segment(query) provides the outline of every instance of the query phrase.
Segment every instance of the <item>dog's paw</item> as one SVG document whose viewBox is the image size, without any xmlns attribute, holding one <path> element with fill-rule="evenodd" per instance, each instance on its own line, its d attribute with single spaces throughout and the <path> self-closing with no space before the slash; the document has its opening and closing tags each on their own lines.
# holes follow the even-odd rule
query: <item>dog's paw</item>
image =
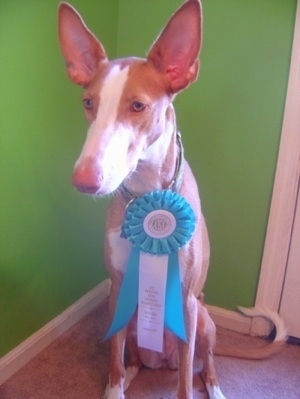
<svg viewBox="0 0 300 399">
<path fill-rule="evenodd" d="M 111 387 L 110 384 L 108 384 L 105 391 L 103 398 L 104 399 L 125 399 L 124 392 L 122 387 L 118 386 Z"/>
<path fill-rule="evenodd" d="M 209 399 L 226 399 L 222 392 L 221 391 L 220 387 L 218 385 L 214 385 L 206 384 L 206 388 L 208 393 Z"/>
<path fill-rule="evenodd" d="M 139 371 L 139 367 L 137 366 L 131 366 L 126 369 L 126 376 L 124 384 L 124 392 L 128 388 L 132 380 L 135 378 Z"/>
</svg>

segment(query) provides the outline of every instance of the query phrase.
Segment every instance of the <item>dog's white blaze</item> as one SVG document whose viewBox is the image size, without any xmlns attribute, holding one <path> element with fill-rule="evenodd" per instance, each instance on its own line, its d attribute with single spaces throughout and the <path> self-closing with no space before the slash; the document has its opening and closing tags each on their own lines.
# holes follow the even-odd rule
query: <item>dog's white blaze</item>
<svg viewBox="0 0 300 399">
<path fill-rule="evenodd" d="M 121 124 L 117 123 L 106 132 L 109 137 L 109 141 L 106 143 L 105 150 L 102 154 L 103 155 L 96 160 L 101 168 L 103 175 L 102 189 L 107 191 L 108 194 L 118 188 L 118 187 L 130 171 L 130 160 L 127 153 L 131 139 L 132 132 Z"/>
<path fill-rule="evenodd" d="M 106 77 L 102 86 L 99 93 L 100 101 L 100 105 L 97 114 L 96 120 L 92 124 L 88 132 L 88 136 L 98 132 L 98 131 L 102 131 L 106 128 L 113 125 L 116 121 L 117 116 L 118 108 L 122 94 L 124 90 L 124 86 L 128 78 L 129 65 L 121 70 L 119 65 L 114 65 Z"/>
<path fill-rule="evenodd" d="M 101 172 L 103 180 L 102 188 L 108 191 L 116 189 L 125 176 L 124 175 L 128 169 L 127 150 L 133 135 L 132 131 L 117 121 L 118 110 L 121 98 L 128 76 L 129 66 L 122 69 L 116 64 L 106 77 L 99 93 L 99 107 L 96 118 L 89 127 L 86 140 L 79 158 L 76 165 L 80 164 L 81 161 L 87 158 L 92 160 Z"/>
<path fill-rule="evenodd" d="M 129 66 L 121 70 L 119 66 L 115 65 L 111 70 L 105 79 L 99 93 L 100 103 L 96 118 L 89 127 L 87 135 L 87 139 L 84 145 L 80 158 L 85 157 L 93 157 L 100 151 L 101 153 L 101 147 L 102 141 L 100 140 L 101 136 L 105 137 L 107 142 L 108 138 L 103 132 L 107 131 L 111 131 L 111 127 L 115 125 L 117 116 L 118 108 L 126 80 L 127 82 Z"/>
</svg>

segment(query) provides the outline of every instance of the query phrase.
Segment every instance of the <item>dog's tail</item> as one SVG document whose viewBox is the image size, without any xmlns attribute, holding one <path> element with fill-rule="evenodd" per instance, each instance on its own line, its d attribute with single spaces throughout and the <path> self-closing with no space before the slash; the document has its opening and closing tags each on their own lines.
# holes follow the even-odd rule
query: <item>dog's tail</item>
<svg viewBox="0 0 300 399">
<path fill-rule="evenodd" d="M 271 343 L 264 346 L 260 348 L 250 349 L 244 349 L 236 347 L 228 347 L 222 346 L 217 345 L 214 351 L 215 355 L 240 358 L 246 359 L 259 360 L 268 358 L 277 353 L 283 348 L 286 342 L 288 336 L 286 327 L 282 319 L 278 313 L 265 308 L 250 308 L 238 307 L 239 311 L 245 315 L 249 317 L 262 317 L 266 318 L 271 321 L 274 325 L 276 330 L 276 334 L 274 339 Z"/>
</svg>

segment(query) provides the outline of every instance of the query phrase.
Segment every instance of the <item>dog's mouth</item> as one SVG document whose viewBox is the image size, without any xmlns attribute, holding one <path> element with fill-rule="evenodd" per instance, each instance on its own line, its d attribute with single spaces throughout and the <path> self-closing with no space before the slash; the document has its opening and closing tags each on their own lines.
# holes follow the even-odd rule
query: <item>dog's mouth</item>
<svg viewBox="0 0 300 399">
<path fill-rule="evenodd" d="M 75 173 L 73 174 L 72 181 L 73 186 L 81 193 L 87 195 L 94 197 L 95 199 L 108 197 L 112 197 L 118 193 L 121 193 L 125 198 L 129 196 L 132 197 L 137 197 L 141 195 L 134 193 L 127 187 L 126 182 L 129 183 L 130 179 L 134 172 L 130 172 L 120 184 L 115 188 L 111 188 L 107 189 L 104 185 L 98 184 L 88 184 L 88 181 L 80 182 L 77 180 Z"/>
</svg>

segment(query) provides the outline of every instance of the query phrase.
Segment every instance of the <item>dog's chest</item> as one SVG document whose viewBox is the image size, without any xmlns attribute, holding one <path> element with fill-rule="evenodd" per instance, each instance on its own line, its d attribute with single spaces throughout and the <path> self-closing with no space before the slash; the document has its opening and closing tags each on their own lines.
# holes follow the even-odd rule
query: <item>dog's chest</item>
<svg viewBox="0 0 300 399">
<path fill-rule="evenodd" d="M 130 252 L 132 248 L 132 244 L 126 239 L 121 236 L 121 227 L 119 228 L 112 229 L 107 232 L 108 252 L 109 253 L 110 265 L 106 265 L 109 267 L 110 266 L 115 270 L 123 274 L 125 273 Z M 179 255 L 180 263 L 179 261 L 180 269 L 181 280 L 185 274 L 186 270 L 185 266 L 186 252 L 188 248 L 189 244 L 187 244 L 186 247 L 181 249 Z"/>
<path fill-rule="evenodd" d="M 129 255 L 132 245 L 127 239 L 121 237 L 121 228 L 116 228 L 107 232 L 107 239 L 109 248 L 108 248 L 111 266 L 115 270 L 120 272 L 124 275 L 126 268 Z"/>
</svg>

